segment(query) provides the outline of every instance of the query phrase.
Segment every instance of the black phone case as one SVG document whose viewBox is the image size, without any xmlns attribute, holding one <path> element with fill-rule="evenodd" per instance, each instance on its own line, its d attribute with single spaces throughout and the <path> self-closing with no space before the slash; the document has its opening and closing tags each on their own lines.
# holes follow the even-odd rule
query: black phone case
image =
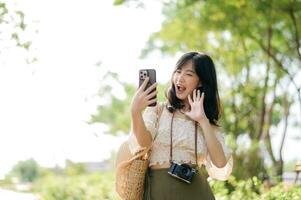
<svg viewBox="0 0 301 200">
<path fill-rule="evenodd" d="M 155 83 L 156 81 L 156 71 L 153 69 L 142 69 L 140 70 L 139 71 L 139 87 L 141 86 L 146 77 L 149 77 L 149 80 L 145 88 L 145 90 Z M 148 105 L 151 106 L 155 106 L 157 105 L 156 101 L 155 103 Z M 155 89 L 150 92 L 150 93 L 154 91 L 155 91 Z M 155 97 L 153 99 L 157 97 L 155 95 Z"/>
</svg>

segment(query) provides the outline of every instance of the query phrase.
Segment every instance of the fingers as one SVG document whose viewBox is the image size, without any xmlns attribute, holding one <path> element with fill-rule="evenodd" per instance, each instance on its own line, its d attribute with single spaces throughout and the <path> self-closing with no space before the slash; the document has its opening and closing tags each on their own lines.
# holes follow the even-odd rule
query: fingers
<svg viewBox="0 0 301 200">
<path fill-rule="evenodd" d="M 204 92 L 202 92 L 200 100 L 202 103 L 204 100 L 204 96 L 205 96 Z"/>
<path fill-rule="evenodd" d="M 191 106 L 193 102 L 191 98 L 191 95 L 189 93 L 188 98 L 189 103 Z"/>
<path fill-rule="evenodd" d="M 195 89 L 194 91 L 193 89 L 193 100 L 192 98 L 193 102 L 198 101 L 202 100 L 201 99 L 201 94 L 200 90 Z"/>
<path fill-rule="evenodd" d="M 146 96 L 147 101 L 148 100 L 151 99 L 157 95 L 158 91 L 156 90 L 152 92 Z"/>
<path fill-rule="evenodd" d="M 196 96 L 198 102 L 199 100 L 200 102 L 201 93 L 200 95 L 200 90 L 197 90 L 197 98 Z"/>
<path fill-rule="evenodd" d="M 149 80 L 149 77 L 146 77 L 141 85 L 138 90 L 141 92 L 144 91 Z"/>
<path fill-rule="evenodd" d="M 152 104 L 158 101 L 157 100 L 156 98 L 154 99 L 152 99 L 148 101 L 148 105 Z"/>
<path fill-rule="evenodd" d="M 192 97 L 191 99 L 191 94 L 188 95 L 188 99 L 190 105 L 191 104 L 194 102 L 198 101 L 202 101 L 204 98 L 204 92 L 202 92 L 202 95 L 200 91 L 200 90 L 195 89 L 195 91 L 194 89 L 192 93 Z"/>
<path fill-rule="evenodd" d="M 148 100 L 146 104 L 147 104 L 148 107 L 150 105 L 157 102 L 157 98 L 152 99 Z"/>
<path fill-rule="evenodd" d="M 147 101 L 147 105 L 150 105 L 156 102 L 157 102 L 157 100 L 156 96 L 158 92 L 159 91 L 155 90 L 153 91 L 145 97 Z"/>
<path fill-rule="evenodd" d="M 157 83 L 152 84 L 149 88 L 148 87 L 145 91 L 146 95 L 147 94 L 151 92 L 155 89 L 156 89 Z"/>
<path fill-rule="evenodd" d="M 201 90 L 194 89 L 193 92 L 192 96 L 193 94 L 193 100 L 192 98 L 193 102 L 196 101 L 200 101 L 201 96 L 200 91 Z"/>
<path fill-rule="evenodd" d="M 193 101 L 196 101 L 196 89 L 194 89 L 193 92 Z"/>
</svg>

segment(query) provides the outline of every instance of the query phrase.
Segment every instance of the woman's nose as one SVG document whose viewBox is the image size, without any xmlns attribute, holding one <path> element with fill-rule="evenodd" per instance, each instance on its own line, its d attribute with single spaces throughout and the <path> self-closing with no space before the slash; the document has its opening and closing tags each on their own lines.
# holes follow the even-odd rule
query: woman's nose
<svg viewBox="0 0 301 200">
<path fill-rule="evenodd" d="M 184 77 L 182 73 L 178 75 L 178 81 L 180 82 L 184 82 Z"/>
</svg>

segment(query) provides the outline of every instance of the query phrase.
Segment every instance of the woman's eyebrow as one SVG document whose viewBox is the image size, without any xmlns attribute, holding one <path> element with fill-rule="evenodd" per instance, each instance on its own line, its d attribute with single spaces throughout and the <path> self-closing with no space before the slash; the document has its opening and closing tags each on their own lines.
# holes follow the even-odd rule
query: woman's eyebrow
<svg viewBox="0 0 301 200">
<path fill-rule="evenodd" d="M 194 70 L 188 69 L 184 71 L 188 72 L 195 73 L 196 73 Z"/>
</svg>

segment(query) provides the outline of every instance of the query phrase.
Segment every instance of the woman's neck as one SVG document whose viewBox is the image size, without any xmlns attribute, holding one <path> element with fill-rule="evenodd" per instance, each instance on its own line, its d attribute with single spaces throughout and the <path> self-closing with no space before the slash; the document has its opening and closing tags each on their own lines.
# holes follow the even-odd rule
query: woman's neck
<svg viewBox="0 0 301 200">
<path fill-rule="evenodd" d="M 184 105 L 182 109 L 181 110 L 185 112 L 189 111 L 190 109 L 190 105 L 187 98 L 183 103 Z"/>
</svg>

